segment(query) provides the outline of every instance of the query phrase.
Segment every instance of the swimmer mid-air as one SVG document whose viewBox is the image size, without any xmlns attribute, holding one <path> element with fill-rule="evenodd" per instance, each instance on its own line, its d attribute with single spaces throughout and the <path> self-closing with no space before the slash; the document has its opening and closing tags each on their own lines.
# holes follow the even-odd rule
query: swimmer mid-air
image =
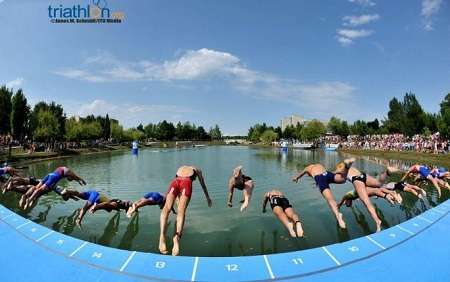
<svg viewBox="0 0 450 282">
<path fill-rule="evenodd" d="M 192 166 L 183 166 L 178 169 L 175 177 L 170 184 L 165 203 L 160 216 L 160 227 L 159 250 L 162 254 L 168 254 L 165 237 L 167 230 L 167 223 L 169 215 L 177 198 L 179 199 L 178 203 L 176 223 L 176 230 L 173 236 L 173 242 L 172 255 L 177 256 L 179 253 L 179 242 L 181 238 L 184 226 L 185 214 L 187 208 L 192 194 L 192 182 L 198 179 L 205 195 L 209 207 L 212 207 L 212 202 L 209 196 L 207 188 L 203 177 L 202 172 L 199 168 Z"/>
<path fill-rule="evenodd" d="M 243 202 L 240 209 L 241 212 L 245 210 L 248 206 L 251 198 L 254 185 L 252 178 L 248 176 L 243 174 L 242 170 L 242 166 L 237 166 L 233 171 L 233 173 L 229 180 L 228 189 L 229 189 L 228 196 L 227 205 L 232 208 L 232 201 L 233 197 L 234 189 L 237 189 L 243 191 Z"/>
<path fill-rule="evenodd" d="M 267 203 L 269 202 L 271 207 L 274 214 L 282 223 L 288 231 L 291 237 L 303 237 L 303 228 L 299 217 L 296 213 L 289 201 L 280 190 L 273 190 L 264 194 L 262 212 L 265 213 Z"/>
<path fill-rule="evenodd" d="M 131 218 L 133 214 L 138 211 L 139 208 L 149 205 L 158 205 L 161 209 L 164 207 L 166 199 L 166 195 L 162 193 L 156 192 L 148 192 L 140 199 L 132 204 L 130 208 L 127 212 L 127 217 Z M 172 208 L 172 212 L 176 213 L 173 207 Z"/>
<path fill-rule="evenodd" d="M 105 195 L 94 190 L 89 190 L 84 192 L 80 192 L 75 190 L 64 189 L 61 193 L 63 196 L 70 197 L 76 197 L 86 201 L 85 205 L 79 209 L 79 213 L 77 218 L 75 222 L 77 225 L 81 225 L 81 223 L 87 211 L 89 210 L 93 213 L 99 209 L 106 209 L 109 213 L 112 209 L 117 210 L 120 208 L 124 209 L 128 209 L 129 205 L 122 201 L 116 200 L 111 200 Z M 116 203 L 111 207 L 111 202 Z M 100 207 L 96 206 L 100 205 Z"/>
<path fill-rule="evenodd" d="M 86 182 L 67 167 L 58 167 L 55 171 L 49 174 L 42 179 L 39 184 L 28 190 L 21 198 L 19 202 L 19 206 L 25 209 L 30 206 L 32 206 L 35 201 L 45 192 L 54 188 L 61 179 L 65 178 L 69 181 L 77 181 L 81 185 L 86 185 Z"/>
<path fill-rule="evenodd" d="M 404 181 L 401 181 L 397 182 L 390 182 L 386 184 L 385 184 L 381 187 L 394 191 L 402 191 L 410 193 L 420 198 L 422 198 L 427 195 L 426 194 L 425 190 L 415 185 L 410 184 Z"/>
<path fill-rule="evenodd" d="M 346 225 L 342 215 L 337 208 L 337 204 L 330 189 L 330 184 L 333 183 L 338 184 L 342 184 L 346 182 L 346 178 L 348 171 L 355 159 L 351 158 L 344 160 L 344 166 L 341 170 L 334 173 L 326 170 L 324 166 L 320 164 L 313 164 L 309 165 L 302 171 L 297 175 L 292 178 L 292 181 L 296 182 L 305 175 L 307 175 L 313 178 L 323 197 L 327 202 L 337 221 L 339 225 L 339 227 L 345 229 Z"/>
<path fill-rule="evenodd" d="M 433 184 L 436 189 L 438 193 L 438 198 L 442 197 L 441 196 L 441 189 L 437 179 L 431 174 L 431 172 L 430 168 L 424 165 L 416 164 L 412 166 L 409 169 L 401 179 L 401 181 L 404 181 L 409 175 L 414 174 L 419 174 L 421 178 L 425 179 L 429 181 Z"/>
</svg>

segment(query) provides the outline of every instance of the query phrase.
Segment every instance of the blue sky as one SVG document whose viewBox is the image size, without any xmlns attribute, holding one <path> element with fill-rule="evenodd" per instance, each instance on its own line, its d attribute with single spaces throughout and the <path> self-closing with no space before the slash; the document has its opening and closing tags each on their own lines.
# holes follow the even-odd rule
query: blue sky
<svg viewBox="0 0 450 282">
<path fill-rule="evenodd" d="M 386 115 L 388 102 L 393 96 L 402 97 L 407 90 L 415 93 L 426 110 L 436 112 L 445 94 L 450 92 L 450 4 L 448 0 L 415 0 L 393 1 L 358 0 L 290 1 L 155 1 L 137 0 L 129 1 L 107 0 L 108 9 L 125 13 L 123 24 L 53 24 L 48 17 L 48 5 L 65 6 L 93 4 L 91 0 L 66 1 L 16 0 L 0 0 L 0 83 L 16 88 L 22 88 L 32 104 L 41 100 L 54 101 L 63 105 L 68 115 L 103 114 L 107 112 L 128 127 L 166 119 L 174 122 L 187 120 L 208 127 L 218 123 L 225 134 L 246 134 L 249 125 L 263 121 L 277 126 L 282 117 L 292 114 L 327 120 L 333 115 L 349 120 L 381 118 Z"/>
</svg>

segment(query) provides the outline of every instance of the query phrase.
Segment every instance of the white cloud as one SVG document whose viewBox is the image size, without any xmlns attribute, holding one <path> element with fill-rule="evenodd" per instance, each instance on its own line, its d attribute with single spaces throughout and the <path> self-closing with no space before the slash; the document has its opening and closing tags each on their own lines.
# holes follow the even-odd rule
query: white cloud
<svg viewBox="0 0 450 282">
<path fill-rule="evenodd" d="M 374 6 L 376 5 L 375 2 L 374 2 L 370 0 L 348 0 L 349 2 L 361 5 L 361 6 L 368 7 Z"/>
<path fill-rule="evenodd" d="M 365 37 L 370 36 L 373 32 L 372 30 L 368 30 L 362 29 L 359 30 L 355 29 L 338 29 L 337 32 L 337 40 L 344 46 L 350 45 L 356 39 Z"/>
<path fill-rule="evenodd" d="M 350 39 L 355 39 L 363 37 L 366 37 L 372 34 L 374 32 L 370 30 L 363 30 L 365 29 L 360 30 L 350 29 L 339 29 L 338 31 L 338 35 L 349 38 Z"/>
<path fill-rule="evenodd" d="M 443 1 L 441 0 L 422 0 L 422 5 L 421 14 L 423 18 L 424 24 L 424 28 L 429 31 L 433 29 L 432 22 L 433 24 L 433 16 L 439 12 L 441 6 Z"/>
<path fill-rule="evenodd" d="M 141 104 L 125 103 L 115 104 L 101 99 L 97 99 L 91 102 L 83 104 L 66 103 L 68 107 L 65 107 L 69 116 L 82 116 L 82 117 L 93 114 L 94 115 L 104 115 L 109 114 L 110 118 L 118 119 L 121 123 L 127 127 L 135 126 L 140 123 L 158 122 L 164 119 L 175 122 L 183 119 L 185 114 L 191 114 L 196 112 L 189 108 L 172 105 L 146 104 Z"/>
<path fill-rule="evenodd" d="M 9 88 L 20 88 L 20 87 L 23 83 L 24 82 L 24 78 L 20 77 L 18 78 L 17 78 L 6 83 L 6 87 Z"/>
<path fill-rule="evenodd" d="M 238 57 L 229 53 L 203 48 L 198 50 L 190 50 L 183 53 L 177 58 L 160 63 L 143 60 L 135 62 L 120 61 L 107 53 L 86 59 L 82 69 L 65 69 L 54 72 L 67 78 L 83 80 L 91 82 L 128 81 L 165 81 L 177 85 L 186 81 L 197 81 L 209 79 L 219 79 L 226 82 L 239 93 L 259 99 L 274 100 L 297 105 L 309 112 L 314 108 L 327 114 L 338 104 L 342 110 L 351 110 L 354 87 L 347 83 L 336 81 L 323 81 L 307 83 L 297 79 L 288 79 L 269 73 L 253 70 L 244 65 Z M 149 112 L 162 112 L 166 110 L 180 114 L 180 109 L 154 106 L 138 107 L 130 105 L 123 110 L 101 100 L 97 100 L 92 103 L 81 107 L 80 114 L 92 112 L 105 114 L 107 108 L 125 119 L 129 114 Z M 341 30 L 339 34 L 343 45 L 347 40 L 350 44 L 353 39 L 370 35 L 372 31 L 362 30 Z"/>
<path fill-rule="evenodd" d="M 344 25 L 345 26 L 351 26 L 353 27 L 370 23 L 371 22 L 376 21 L 381 17 L 377 14 L 363 14 L 365 15 L 357 16 L 347 16 L 343 17 Z"/>
</svg>

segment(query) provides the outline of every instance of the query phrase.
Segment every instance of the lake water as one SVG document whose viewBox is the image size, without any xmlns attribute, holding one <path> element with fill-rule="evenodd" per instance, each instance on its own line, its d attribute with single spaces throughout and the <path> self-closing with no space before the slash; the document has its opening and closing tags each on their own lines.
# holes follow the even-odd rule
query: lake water
<svg viewBox="0 0 450 282">
<path fill-rule="evenodd" d="M 203 169 L 205 178 L 214 206 L 209 209 L 198 181 L 194 182 L 194 193 L 188 209 L 186 223 L 181 244 L 181 255 L 200 256 L 238 256 L 277 253 L 311 248 L 357 238 L 374 232 L 375 226 L 360 202 L 356 201 L 352 209 L 342 206 L 341 211 L 347 224 L 347 230 L 339 229 L 333 216 L 311 178 L 305 176 L 297 185 L 290 180 L 292 176 L 309 163 L 320 162 L 330 169 L 338 162 L 348 156 L 337 152 L 307 151 L 301 150 L 282 152 L 277 149 L 268 149 L 227 146 L 213 146 L 200 148 L 178 149 L 142 149 L 137 157 L 128 152 L 117 152 L 78 156 L 71 158 L 41 162 L 30 165 L 26 173 L 40 177 L 62 165 L 70 167 L 89 183 L 84 187 L 61 180 L 61 186 L 82 190 L 93 188 L 113 198 L 136 201 L 147 191 L 165 192 L 178 167 L 184 164 L 193 164 Z M 18 194 L 10 193 L 0 196 L 0 203 L 36 222 L 68 235 L 99 244 L 123 249 L 158 253 L 159 223 L 160 210 L 156 205 L 141 208 L 138 216 L 131 220 L 122 212 L 99 211 L 93 215 L 88 213 L 84 219 L 82 228 L 75 226 L 76 210 L 84 205 L 84 201 L 64 201 L 54 193 L 43 196 L 32 210 L 24 212 L 17 208 Z M 290 238 L 282 225 L 273 215 L 268 205 L 268 213 L 261 213 L 263 193 L 275 187 L 282 189 L 301 218 L 305 232 L 305 238 Z M 426 199 L 420 200 L 409 194 L 403 194 L 403 206 L 391 206 L 382 199 L 371 198 L 383 222 L 383 229 L 410 218 L 439 203 L 434 189 L 430 186 L 424 186 L 428 193 Z M 244 166 L 244 172 L 255 180 L 256 185 L 250 207 L 243 213 L 239 212 L 241 192 L 236 190 L 233 209 L 226 206 L 227 182 L 233 168 L 240 164 Z M 383 160 L 359 158 L 354 165 L 372 175 L 377 175 L 382 169 Z M 333 185 L 332 189 L 337 201 L 352 188 L 350 182 L 342 185 Z M 175 217 L 171 214 L 168 235 L 173 233 Z M 443 191 L 442 201 L 450 196 L 448 191 Z M 410 165 L 396 161 L 396 165 L 405 166 Z"/>
</svg>

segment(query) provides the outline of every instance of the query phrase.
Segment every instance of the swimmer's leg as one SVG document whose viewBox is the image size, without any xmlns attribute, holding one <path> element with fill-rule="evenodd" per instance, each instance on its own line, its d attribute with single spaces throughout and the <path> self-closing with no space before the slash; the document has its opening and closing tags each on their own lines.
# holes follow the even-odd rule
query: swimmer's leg
<svg viewBox="0 0 450 282">
<path fill-rule="evenodd" d="M 330 189 L 329 188 L 322 190 L 322 195 L 327 202 L 330 208 L 335 216 L 340 228 L 345 229 L 346 227 L 346 225 L 342 215 L 339 211 L 337 207 L 337 204 Z"/>
<path fill-rule="evenodd" d="M 91 213 L 95 213 L 98 210 L 107 210 L 105 211 L 110 212 L 114 209 L 115 210 L 117 210 L 117 203 L 112 201 L 108 202 L 102 203 L 99 203 L 95 205 L 90 209 Z"/>
<path fill-rule="evenodd" d="M 381 230 L 381 223 L 382 223 L 377 214 L 369 198 L 368 194 L 366 190 L 366 186 L 363 182 L 359 181 L 354 181 L 353 184 L 358 195 L 361 201 L 363 202 L 372 218 L 375 221 L 376 225 L 376 232 L 382 231 Z"/>
<path fill-rule="evenodd" d="M 160 231 L 159 246 L 159 250 L 161 254 L 168 254 L 165 237 L 167 232 L 167 225 L 168 217 L 173 206 L 175 202 L 176 197 L 171 193 L 168 193 L 166 197 L 166 201 L 160 215 Z"/>
<path fill-rule="evenodd" d="M 421 194 L 419 195 L 417 191 L 409 187 L 404 187 L 404 191 L 407 192 L 411 193 L 412 194 L 417 197 L 421 198 L 422 195 Z"/>
<path fill-rule="evenodd" d="M 426 196 L 426 191 L 423 189 L 415 185 L 409 184 L 408 184 L 405 186 L 411 189 L 415 189 L 414 190 L 419 193 L 423 196 Z"/>
<path fill-rule="evenodd" d="M 442 197 L 441 196 L 441 189 L 436 179 L 430 175 L 428 175 L 427 178 L 434 186 L 437 190 L 438 194 L 438 198 Z"/>
<path fill-rule="evenodd" d="M 178 205 L 176 223 L 176 232 L 173 238 L 173 244 L 172 255 L 176 257 L 179 253 L 179 241 L 181 238 L 182 233 L 184 228 L 185 217 L 185 213 L 190 201 L 190 198 L 182 194 L 179 201 Z"/>
<path fill-rule="evenodd" d="M 38 187 L 36 186 L 35 186 L 31 188 L 25 193 L 24 193 L 19 201 L 19 206 L 20 208 L 24 208 L 25 205 L 27 201 L 28 197 L 30 197 Z"/>
<path fill-rule="evenodd" d="M 245 182 L 245 187 L 243 191 L 244 198 L 244 202 L 241 206 L 240 211 L 243 212 L 248 206 L 252 195 L 253 187 L 254 189 L 254 184 L 252 180 L 248 180 L 250 181 Z"/>
<path fill-rule="evenodd" d="M 292 220 L 293 224 L 293 228 L 296 234 L 296 237 L 303 237 L 304 231 L 298 215 L 292 207 L 290 207 L 285 209 L 285 214 Z"/>
<path fill-rule="evenodd" d="M 43 186 L 38 188 L 34 190 L 33 194 L 28 198 L 27 199 L 24 207 L 25 209 L 28 207 L 33 206 L 34 202 L 46 191 L 47 187 L 48 186 L 44 185 Z"/>
<path fill-rule="evenodd" d="M 297 237 L 296 233 L 295 233 L 293 224 L 290 220 L 286 213 L 285 213 L 281 207 L 277 206 L 276 205 L 273 209 L 273 212 L 277 218 L 278 218 L 288 231 L 291 237 Z"/>
</svg>

